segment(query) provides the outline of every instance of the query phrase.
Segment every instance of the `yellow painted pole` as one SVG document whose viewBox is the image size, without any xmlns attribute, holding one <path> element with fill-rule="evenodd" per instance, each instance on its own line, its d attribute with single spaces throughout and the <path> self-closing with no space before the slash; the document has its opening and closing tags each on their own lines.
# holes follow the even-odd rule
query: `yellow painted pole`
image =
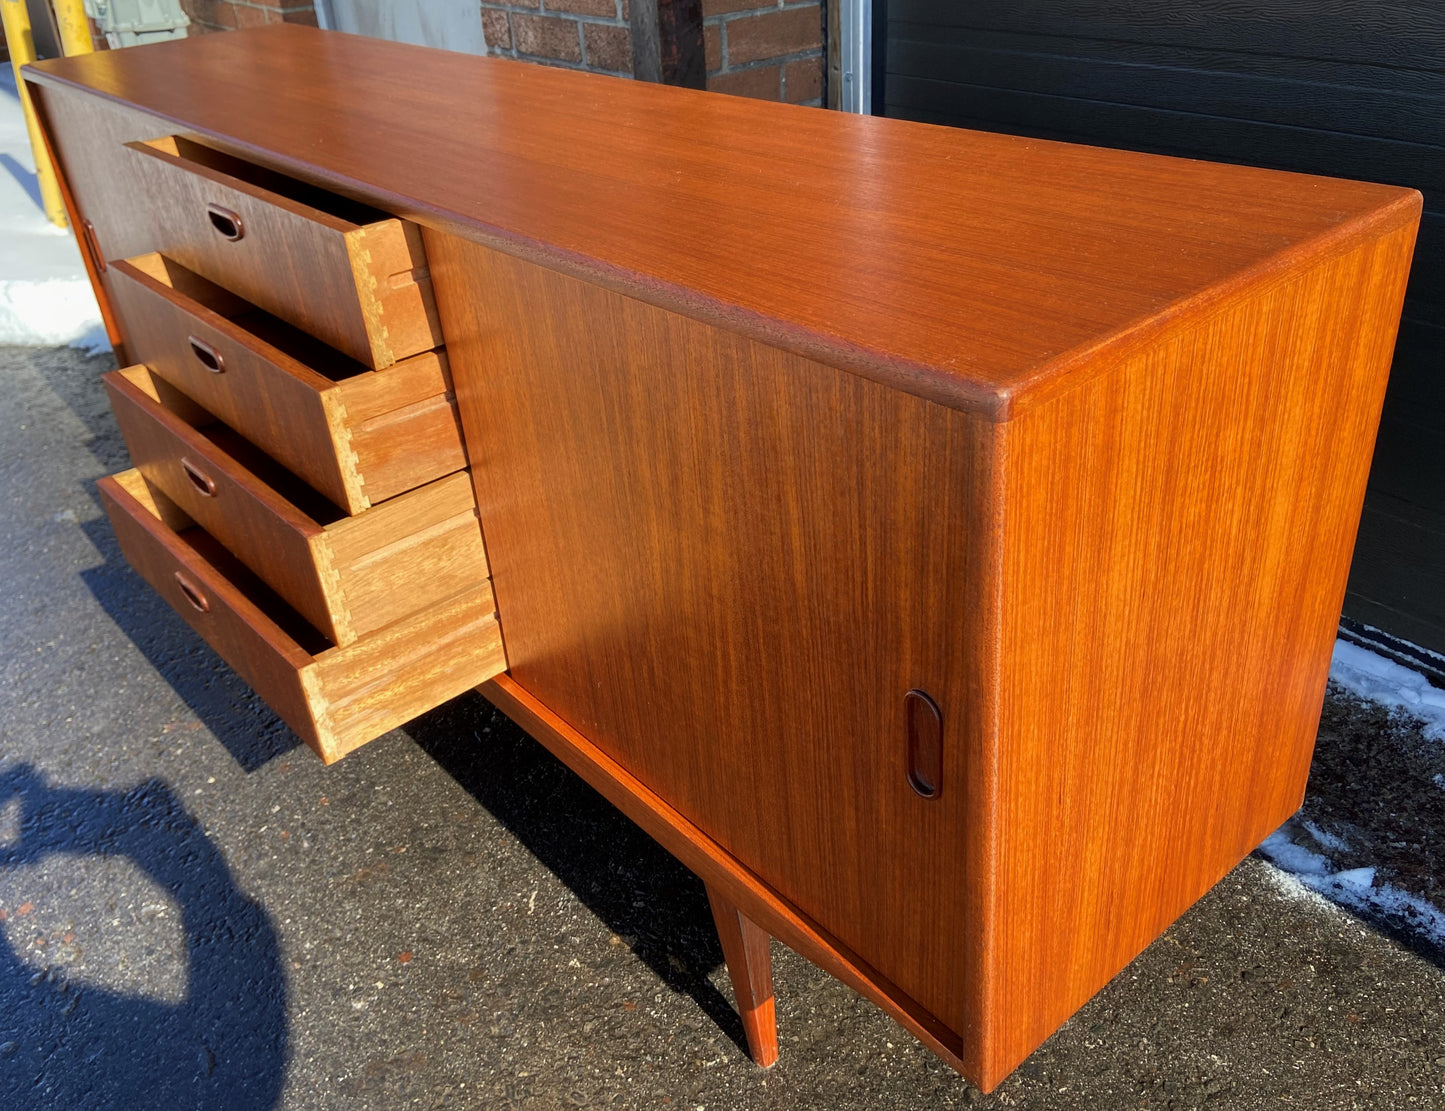
<svg viewBox="0 0 1445 1111">
<path fill-rule="evenodd" d="M 59 32 L 63 54 L 68 57 L 91 53 L 94 49 L 88 20 L 84 8 L 84 0 L 51 0 L 51 5 Z"/>
<path fill-rule="evenodd" d="M 46 216 L 57 226 L 68 227 L 68 221 L 55 172 L 47 153 L 26 84 L 20 73 L 21 66 L 36 60 L 34 45 L 28 11 L 23 0 L 0 0 L 0 22 L 2 22 L 36 167 L 37 179 Z"/>
</svg>

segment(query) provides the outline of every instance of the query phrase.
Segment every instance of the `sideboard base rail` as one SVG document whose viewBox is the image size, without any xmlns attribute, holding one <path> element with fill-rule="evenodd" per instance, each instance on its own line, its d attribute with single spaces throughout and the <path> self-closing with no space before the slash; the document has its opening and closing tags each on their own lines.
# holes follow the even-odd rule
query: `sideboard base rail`
<svg viewBox="0 0 1445 1111">
<path fill-rule="evenodd" d="M 777 1058 L 769 965 L 759 957 L 758 934 L 773 937 L 880 1007 L 949 1065 L 989 1092 L 1004 1077 L 983 1075 L 980 1062 L 962 1060 L 957 1036 L 890 982 L 817 925 L 617 763 L 533 697 L 508 674 L 500 674 L 476 689 L 705 882 L 715 921 L 721 914 L 742 919 L 735 932 L 743 954 L 741 968 L 720 924 L 725 955 L 754 1060 L 767 1067 Z"/>
</svg>

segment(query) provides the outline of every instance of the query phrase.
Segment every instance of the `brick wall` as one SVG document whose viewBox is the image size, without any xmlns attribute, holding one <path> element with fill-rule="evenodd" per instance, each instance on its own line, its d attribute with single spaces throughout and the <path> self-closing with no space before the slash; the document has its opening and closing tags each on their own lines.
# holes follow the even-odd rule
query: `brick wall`
<svg viewBox="0 0 1445 1111">
<path fill-rule="evenodd" d="M 701 0 L 707 89 L 718 92 L 811 105 L 823 103 L 823 0 Z M 488 54 L 619 75 L 632 75 L 633 64 L 629 0 L 478 0 Z M 317 23 L 312 0 L 182 0 L 195 31 L 221 30 L 277 22 Z"/>
<path fill-rule="evenodd" d="M 315 26 L 317 22 L 313 3 L 309 0 L 182 0 L 181 6 L 192 22 L 189 33 L 228 30 L 282 22 L 299 23 Z"/>
<path fill-rule="evenodd" d="M 702 0 L 708 89 L 751 97 L 819 105 L 823 92 L 823 12 L 820 0 L 770 0 Z"/>
<path fill-rule="evenodd" d="M 485 0 L 480 5 L 488 53 L 611 74 L 631 75 L 633 69 L 631 40 L 629 0 L 514 0 L 501 3 Z"/>
<path fill-rule="evenodd" d="M 820 0 L 702 0 L 707 89 L 739 95 L 817 105 L 823 94 L 823 12 Z M 481 0 L 482 16 L 489 53 L 608 73 L 631 74 L 633 64 L 628 0 Z"/>
</svg>

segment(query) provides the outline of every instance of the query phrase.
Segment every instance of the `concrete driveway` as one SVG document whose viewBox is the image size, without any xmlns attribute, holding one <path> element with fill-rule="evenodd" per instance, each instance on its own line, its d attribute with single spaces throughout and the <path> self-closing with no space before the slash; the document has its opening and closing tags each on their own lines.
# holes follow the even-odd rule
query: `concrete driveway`
<svg viewBox="0 0 1445 1111">
<path fill-rule="evenodd" d="M 1361 920 L 1251 857 L 1081 1011 L 991 1097 L 971 1088 L 872 1006 L 792 954 L 774 947 L 782 1062 L 764 1073 L 746 1059 L 702 885 L 478 696 L 462 698 L 325 769 L 122 562 L 94 493 L 94 479 L 128 464 L 97 379 L 111 362 L 62 349 L 0 348 L 0 633 L 0 1108 L 657 1108 L 689 1109 L 1088 1108 L 1445 1108 L 1445 962 L 1433 937 L 1406 918 Z M 1305 818 L 1337 845 L 1339 867 L 1365 862 L 1420 899 L 1433 899 L 1440 865 L 1441 747 L 1367 704 L 1331 701 Z"/>
</svg>

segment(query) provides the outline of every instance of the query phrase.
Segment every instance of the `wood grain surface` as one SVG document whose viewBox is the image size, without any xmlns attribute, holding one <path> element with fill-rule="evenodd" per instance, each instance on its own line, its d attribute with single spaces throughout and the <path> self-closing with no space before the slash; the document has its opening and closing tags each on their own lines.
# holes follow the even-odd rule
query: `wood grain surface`
<svg viewBox="0 0 1445 1111">
<path fill-rule="evenodd" d="M 429 233 L 427 243 L 468 443 L 474 444 L 474 474 L 512 677 L 717 843 L 869 963 L 910 1006 L 971 1032 L 981 1016 L 983 842 L 968 827 L 988 796 L 985 754 L 993 712 L 986 664 L 992 643 L 989 422 L 755 343 L 469 242 Z M 914 687 L 928 691 L 942 708 L 946 754 L 940 798 L 922 799 L 909 784 L 905 696 Z"/>
<path fill-rule="evenodd" d="M 324 651 L 301 677 L 318 714 L 318 750 L 327 764 L 410 720 L 502 673 L 507 666 L 491 588 L 485 579 L 347 646 Z"/>
<path fill-rule="evenodd" d="M 383 372 L 372 371 L 158 254 L 153 253 L 110 264 L 111 298 L 125 332 L 130 356 L 186 393 L 350 514 L 466 466 L 444 351 L 425 352 L 394 364 Z M 200 340 L 222 362 L 219 374 L 199 359 L 192 340 Z"/>
<path fill-rule="evenodd" d="M 83 230 L 80 245 L 112 344 L 123 343 L 120 323 L 111 304 L 108 261 L 152 251 L 142 224 L 130 216 L 129 200 L 134 183 L 125 176 L 133 162 L 121 143 L 158 134 L 158 120 L 151 115 L 72 89 L 31 87 L 33 104 L 70 204 L 72 226 Z M 118 348 L 117 356 L 122 364 L 129 361 Z"/>
<path fill-rule="evenodd" d="M 262 175 L 258 184 L 246 164 L 183 138 L 168 136 L 127 144 L 140 190 L 132 202 L 132 219 L 149 227 L 148 241 L 168 257 L 373 368 L 382 369 L 407 356 L 440 344 L 431 327 L 430 288 L 414 279 L 426 264 L 400 221 L 344 202 L 333 204 L 322 190 L 296 188 L 280 175 Z M 232 239 L 213 226 L 217 209 L 232 214 L 225 223 L 241 233 Z"/>
<path fill-rule="evenodd" d="M 343 604 L 353 628 L 362 636 L 439 602 L 447 596 L 485 581 L 490 575 L 469 474 L 463 470 L 384 502 L 357 516 L 342 518 L 326 526 L 321 542 L 326 552 L 326 563 L 335 584 L 335 597 Z"/>
<path fill-rule="evenodd" d="M 434 234 L 428 242 L 467 435 L 489 445 L 475 472 L 513 680 L 692 821 L 752 875 L 867 958 L 895 1006 L 943 1028 L 969 1077 L 989 1088 L 1299 805 L 1413 238 L 1408 225 L 1181 326 L 1171 339 L 1004 423 L 993 423 L 887 391 L 473 244 Z M 942 710 L 942 789 L 926 800 L 908 784 L 906 694 L 923 689 Z"/>
<path fill-rule="evenodd" d="M 326 648 L 304 622 L 203 532 L 187 522 L 181 512 L 154 493 L 137 469 L 101 479 L 97 485 L 127 561 L 262 698 L 290 727 L 328 763 L 436 705 L 495 676 L 506 668 L 490 585 L 484 580 L 346 647 Z"/>
<path fill-rule="evenodd" d="M 369 506 L 464 468 L 467 462 L 445 350 L 438 349 L 398 362 L 384 372 L 362 373 L 339 382 L 336 394 L 340 407 L 336 422 L 347 431 L 361 489 Z"/>
<path fill-rule="evenodd" d="M 1424 208 L 1343 615 L 1359 633 L 1364 625 L 1445 656 L 1445 247 L 1445 68 L 1432 60 L 1445 57 L 1445 5 L 1402 2 L 1360 4 L 1347 0 L 1276 0 L 1256 5 L 1230 0 L 1131 0 L 1125 5 L 1085 0 L 971 0 L 888 0 L 886 115 L 1028 136 L 1368 180 L 1420 189 Z"/>
<path fill-rule="evenodd" d="M 997 768 L 993 818 L 988 1078 L 1003 1076 L 1299 806 L 1303 797 L 1412 247 L 1413 229 L 1401 229 L 1239 303 L 1001 429 L 1003 514 Z"/>
<path fill-rule="evenodd" d="M 728 969 L 750 1054 L 757 1064 L 767 1069 L 776 1063 L 779 1055 L 771 968 L 770 935 L 724 896 L 720 890 L 709 886 L 706 891 Z"/>
<path fill-rule="evenodd" d="M 471 58 L 289 25 L 41 63 L 25 72 L 47 89 L 82 88 L 175 122 L 214 145 L 434 228 L 448 230 L 932 399 L 998 416 L 1043 399 L 1141 344 L 1238 289 L 1419 215 L 1419 195 L 1410 190 L 815 111 L 491 59 Z"/>
<path fill-rule="evenodd" d="M 318 562 L 317 546 L 324 530 L 318 522 L 259 479 L 205 433 L 214 423 L 206 413 L 180 414 L 161 403 L 157 382 L 144 365 L 105 374 L 103 380 L 135 469 L 231 551 L 327 637 L 338 642 L 356 639 L 344 610 L 332 604 Z"/>
<path fill-rule="evenodd" d="M 194 405 L 177 406 L 186 401 L 143 365 L 104 375 L 104 382 L 136 468 L 247 567 L 336 644 L 345 645 L 487 579 L 488 571 L 469 474 L 460 471 L 373 507 L 356 516 L 343 516 Z"/>
<path fill-rule="evenodd" d="M 137 469 L 99 480 L 98 489 L 127 562 L 239 674 L 296 733 L 314 745 L 317 741 L 315 719 L 298 675 L 313 661 L 309 649 L 318 645 L 303 646 L 267 612 L 215 568 L 214 564 L 185 539 L 198 529 L 175 530 L 175 509 L 164 512 L 156 506 L 157 498 Z M 205 607 L 200 610 L 183 590 L 179 572 Z"/>
<path fill-rule="evenodd" d="M 42 123 L 81 220 L 91 222 L 95 249 L 104 263 L 160 250 L 376 369 L 441 343 L 418 230 L 375 209 L 173 134 L 175 124 L 143 110 L 55 87 L 37 96 Z M 221 238 L 210 223 L 207 205 L 218 204 L 240 215 L 246 233 L 234 243 Z M 108 288 L 107 274 L 101 273 L 102 293 Z"/>
</svg>

